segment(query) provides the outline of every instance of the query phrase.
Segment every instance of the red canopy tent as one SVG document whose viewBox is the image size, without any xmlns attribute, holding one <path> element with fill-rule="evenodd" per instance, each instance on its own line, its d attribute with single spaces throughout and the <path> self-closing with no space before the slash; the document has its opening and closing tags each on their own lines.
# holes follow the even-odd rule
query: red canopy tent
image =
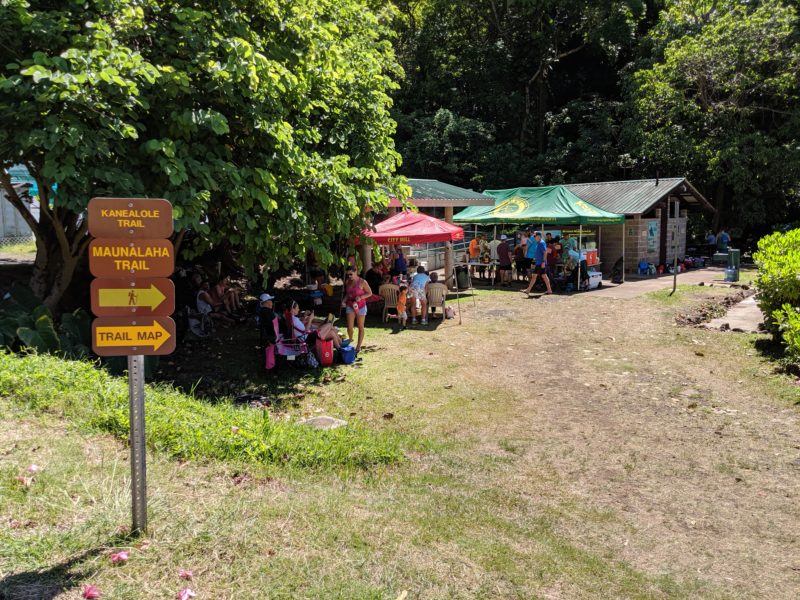
<svg viewBox="0 0 800 600">
<path fill-rule="evenodd" d="M 379 244 L 385 245 L 400 244 L 419 244 L 424 243 L 460 240 L 464 238 L 463 228 L 422 213 L 403 211 L 379 223 L 373 229 L 365 229 L 362 234 L 369 237 Z"/>
<path fill-rule="evenodd" d="M 402 244 L 417 244 L 437 242 L 450 242 L 464 239 L 464 232 L 463 228 L 425 214 L 409 211 L 403 211 L 375 225 L 373 229 L 364 229 L 363 235 L 370 238 L 379 244 L 387 245 Z M 459 309 L 459 323 L 461 323 L 460 296 L 458 285 L 456 285 L 457 302 Z M 455 280 L 455 266 L 452 274 Z"/>
</svg>

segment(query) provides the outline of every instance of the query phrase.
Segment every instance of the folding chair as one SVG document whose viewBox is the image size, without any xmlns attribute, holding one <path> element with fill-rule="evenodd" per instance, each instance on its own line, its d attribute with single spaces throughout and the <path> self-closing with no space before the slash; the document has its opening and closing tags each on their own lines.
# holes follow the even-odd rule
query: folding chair
<svg viewBox="0 0 800 600">
<path fill-rule="evenodd" d="M 442 318 L 444 318 L 445 312 L 446 299 L 448 291 L 445 284 L 436 282 L 438 283 L 430 283 L 427 288 L 426 297 L 429 311 L 435 314 L 435 307 L 441 307 L 442 314 Z"/>
<path fill-rule="evenodd" d="M 307 357 L 309 353 L 309 348 L 305 341 L 297 337 L 287 337 L 282 334 L 280 327 L 280 320 L 277 316 L 273 321 L 273 325 L 275 333 L 276 345 L 276 349 L 278 356 L 283 357 L 288 361 L 294 361 L 299 357 Z"/>
<path fill-rule="evenodd" d="M 399 286 L 394 284 L 387 283 L 380 286 L 379 291 L 379 295 L 384 299 L 384 304 L 382 318 L 383 322 L 387 322 L 388 318 L 388 309 L 397 309 L 397 303 L 399 295 Z"/>
</svg>

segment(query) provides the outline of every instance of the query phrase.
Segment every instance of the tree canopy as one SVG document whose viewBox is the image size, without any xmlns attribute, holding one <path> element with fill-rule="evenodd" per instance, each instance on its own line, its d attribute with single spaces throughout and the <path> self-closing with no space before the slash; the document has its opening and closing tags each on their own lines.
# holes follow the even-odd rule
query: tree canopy
<svg viewBox="0 0 800 600">
<path fill-rule="evenodd" d="M 754 9 L 740 4 L 711 19 L 693 35 L 686 35 L 666 44 L 663 49 L 663 58 L 650 67 L 636 71 L 629 81 L 632 104 L 631 128 L 634 142 L 643 153 L 669 169 L 688 174 L 711 189 L 719 212 L 738 224 L 750 225 L 764 222 L 771 218 L 787 219 L 792 190 L 797 195 L 800 172 L 800 39 L 796 33 L 797 15 L 794 9 L 776 2 L 763 4 Z"/>
<path fill-rule="evenodd" d="M 397 143 L 404 160 L 402 172 L 409 176 L 439 176 L 457 184 L 484 188 L 666 176 L 688 176 L 719 207 L 718 218 L 738 226 L 763 227 L 800 218 L 799 178 L 797 152 L 800 147 L 798 88 L 798 16 L 795 1 L 709 0 L 674 0 L 571 2 L 468 0 L 457 4 L 440 0 L 399 0 L 398 39 L 396 46 L 407 76 L 396 94 Z"/>
<path fill-rule="evenodd" d="M 389 116 L 390 92 L 399 73 L 387 35 L 389 9 L 374 10 L 361 0 L 241 0 L 203 5 L 175 0 L 106 0 L 57 3 L 9 0 L 0 15 L 0 179 L 18 209 L 25 210 L 10 183 L 7 168 L 16 163 L 25 164 L 39 184 L 42 216 L 38 223 L 29 218 L 38 246 L 33 287 L 51 306 L 59 301 L 88 242 L 82 212 L 91 196 L 164 196 L 174 204 L 177 230 L 195 232 L 189 251 L 196 253 L 216 244 L 235 244 L 252 274 L 258 264 L 279 265 L 310 249 L 330 263 L 332 242 L 360 227 L 365 210 L 385 206 L 387 189 L 404 192 L 394 173 L 400 158 L 393 146 L 394 123 Z"/>
<path fill-rule="evenodd" d="M 325 264 L 335 259 L 332 247 L 361 229 L 365 213 L 384 207 L 387 193 L 407 193 L 400 176 L 430 177 L 477 189 L 674 175 L 686 175 L 718 207 L 717 222 L 761 229 L 800 218 L 800 46 L 797 0 L 463 0 L 396 0 L 393 5 L 372 0 L 237 0 L 203 5 L 182 0 L 108 0 L 52 2 L 5 0 L 0 16 L 0 183 L 37 234 L 38 249 L 33 287 L 52 306 L 64 292 L 88 242 L 82 213 L 90 196 L 160 196 L 175 204 L 179 242 L 189 230 L 188 255 L 219 245 L 235 248 L 252 274 L 260 263 L 276 267 L 312 249 Z M 42 217 L 37 224 L 10 183 L 8 167 L 21 163 L 29 167 L 42 194 Z"/>
</svg>

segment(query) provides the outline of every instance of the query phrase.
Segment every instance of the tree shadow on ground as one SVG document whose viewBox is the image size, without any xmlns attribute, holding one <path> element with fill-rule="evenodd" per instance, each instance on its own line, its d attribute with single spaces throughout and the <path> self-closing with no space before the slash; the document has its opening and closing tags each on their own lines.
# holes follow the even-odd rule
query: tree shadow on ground
<svg viewBox="0 0 800 600">
<path fill-rule="evenodd" d="M 102 545 L 83 552 L 49 568 L 40 570 L 31 570 L 7 575 L 0 579 L 0 600 L 52 600 L 58 597 L 63 593 L 76 587 L 86 580 L 94 569 L 85 564 L 111 548 L 129 542 L 133 537 L 120 535 L 110 539 L 106 545 Z"/>
<path fill-rule="evenodd" d="M 770 361 L 776 372 L 787 375 L 800 378 L 800 364 L 790 361 L 786 355 L 786 350 L 783 344 L 771 336 L 760 336 L 751 343 L 754 349 L 764 358 Z M 800 399 L 795 403 L 800 405 Z"/>
</svg>

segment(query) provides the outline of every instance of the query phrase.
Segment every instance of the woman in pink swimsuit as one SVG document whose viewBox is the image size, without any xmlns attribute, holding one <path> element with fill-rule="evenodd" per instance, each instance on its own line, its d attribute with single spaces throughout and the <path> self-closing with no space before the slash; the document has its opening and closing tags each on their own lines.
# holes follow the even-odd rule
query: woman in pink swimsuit
<svg viewBox="0 0 800 600">
<path fill-rule="evenodd" d="M 348 339 L 353 340 L 353 334 L 354 324 L 357 323 L 358 329 L 358 341 L 355 349 L 357 354 L 360 350 L 363 342 L 365 332 L 364 325 L 367 312 L 366 299 L 372 296 L 372 291 L 367 282 L 358 276 L 355 268 L 351 266 L 347 269 L 345 281 L 345 294 L 342 305 L 346 310 Z"/>
</svg>

